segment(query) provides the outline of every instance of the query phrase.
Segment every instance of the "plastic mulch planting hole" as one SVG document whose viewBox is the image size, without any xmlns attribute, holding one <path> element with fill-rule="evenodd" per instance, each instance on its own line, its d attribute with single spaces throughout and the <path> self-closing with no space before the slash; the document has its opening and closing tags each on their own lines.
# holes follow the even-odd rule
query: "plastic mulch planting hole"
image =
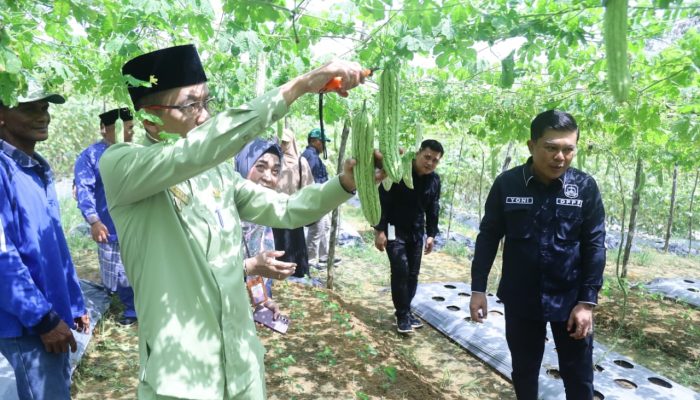
<svg viewBox="0 0 700 400">
<path fill-rule="evenodd" d="M 449 336 L 467 350 L 473 349 L 475 355 L 502 374 L 507 377 L 511 371 L 504 331 L 504 316 L 498 317 L 489 312 L 487 324 L 481 325 L 476 322 L 481 317 L 471 318 L 468 307 L 464 302 L 471 298 L 458 296 L 459 293 L 471 293 L 468 284 L 445 282 L 419 285 L 413 305 L 418 313 L 426 317 L 426 321 L 442 332 Z M 679 383 L 637 364 L 633 360 L 613 351 L 601 344 L 597 344 L 599 353 L 593 353 L 594 360 L 599 359 L 592 364 L 596 386 L 592 398 L 600 400 L 632 398 L 644 400 L 679 399 L 696 399 L 697 395 Z M 538 345 L 547 348 L 543 355 L 542 366 L 536 372 L 541 380 L 540 395 L 544 398 L 564 398 L 562 381 L 551 369 L 558 370 L 556 348 L 551 332 L 547 330 L 540 335 Z M 700 290 L 700 278 L 687 278 L 696 282 L 695 284 L 683 283 L 681 277 L 675 280 L 675 290 L 689 297 L 699 295 L 685 290 L 690 287 Z M 488 311 L 504 311 L 504 307 L 493 302 L 499 299 L 494 291 L 492 299 L 488 301 Z M 462 310 L 454 312 L 447 308 L 452 305 L 458 306 Z M 450 283 L 457 287 L 454 291 L 443 286 Z M 442 296 L 443 302 L 435 302 L 434 297 Z"/>
<path fill-rule="evenodd" d="M 657 385 L 661 386 L 665 388 L 672 388 L 672 384 L 660 378 L 656 377 L 649 377 L 648 380 L 650 382 Z"/>
<path fill-rule="evenodd" d="M 692 292 L 698 292 L 698 289 L 694 288 L 690 288 L 686 289 Z"/>
<path fill-rule="evenodd" d="M 470 294 L 464 292 L 460 292 L 459 294 L 458 292 L 458 296 L 466 297 L 470 297 Z"/>
<path fill-rule="evenodd" d="M 489 314 L 501 316 L 504 315 L 503 312 L 502 312 L 498 310 L 492 310 L 487 313 Z"/>
<path fill-rule="evenodd" d="M 433 299 L 432 300 L 439 302 L 441 302 L 445 300 L 445 298 L 444 297 L 436 296 L 431 298 Z"/>
<path fill-rule="evenodd" d="M 495 295 L 493 293 L 489 293 L 488 292 L 487 296 L 491 297 Z"/>
<path fill-rule="evenodd" d="M 690 280 L 686 280 L 688 279 L 684 280 L 684 282 L 694 284 L 692 283 L 696 283 L 694 281 Z"/>
<path fill-rule="evenodd" d="M 626 389 L 636 389 L 637 385 L 633 382 L 625 379 L 615 379 L 614 382 L 619 386 Z"/>
<path fill-rule="evenodd" d="M 615 360 L 612 362 L 617 365 L 624 368 L 630 369 L 634 368 L 634 364 L 633 366 L 631 363 L 624 360 Z"/>
<path fill-rule="evenodd" d="M 446 288 L 449 289 L 456 289 L 456 286 L 449 284 L 447 284 L 443 286 Z"/>
<path fill-rule="evenodd" d="M 460 309 L 459 307 L 452 305 L 448 306 L 447 305 L 447 309 L 451 311 L 459 311 Z"/>
<path fill-rule="evenodd" d="M 555 379 L 561 379 L 561 377 L 560 373 L 557 369 L 553 368 L 549 368 L 551 369 L 547 369 L 546 374 Z"/>
<path fill-rule="evenodd" d="M 500 299 L 495 301 L 497 302 L 495 303 L 502 304 L 503 303 Z"/>
</svg>

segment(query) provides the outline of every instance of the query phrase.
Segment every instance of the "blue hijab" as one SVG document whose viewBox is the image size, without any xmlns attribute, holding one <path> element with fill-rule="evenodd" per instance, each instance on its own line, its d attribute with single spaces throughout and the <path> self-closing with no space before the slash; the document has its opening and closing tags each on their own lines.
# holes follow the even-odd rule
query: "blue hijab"
<svg viewBox="0 0 700 400">
<path fill-rule="evenodd" d="M 261 156 L 266 153 L 271 153 L 278 156 L 281 164 L 283 156 L 282 151 L 278 144 L 274 142 L 256 138 L 245 146 L 235 157 L 235 162 L 236 170 L 241 174 L 244 179 L 248 176 L 250 170 Z"/>
</svg>

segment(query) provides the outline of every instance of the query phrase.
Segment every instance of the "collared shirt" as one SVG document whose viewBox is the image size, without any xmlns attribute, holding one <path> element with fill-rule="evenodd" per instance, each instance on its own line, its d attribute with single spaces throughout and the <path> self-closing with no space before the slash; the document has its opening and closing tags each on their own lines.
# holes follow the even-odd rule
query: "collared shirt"
<svg viewBox="0 0 700 400">
<path fill-rule="evenodd" d="M 312 145 L 308 145 L 302 154 L 302 157 L 306 158 L 311 169 L 315 184 L 316 183 L 325 183 L 328 179 L 328 175 L 327 170 L 321 159 L 317 150 Z"/>
<path fill-rule="evenodd" d="M 228 161 L 248 142 L 288 111 L 283 95 L 276 89 L 243 106 L 224 111 L 188 133 L 187 137 L 171 142 L 111 145 L 100 160 L 100 169 L 111 214 L 119 235 L 123 261 L 129 280 L 135 291 L 136 310 L 139 317 L 140 378 L 161 395 L 192 399 L 222 399 L 225 393 L 232 398 L 265 399 L 263 348 L 257 337 L 248 295 L 244 283 L 241 219 L 272 227 L 289 228 L 301 226 L 315 221 L 351 197 L 335 178 L 323 185 L 309 185 L 292 196 L 274 192 L 241 177 Z"/>
<path fill-rule="evenodd" d="M 86 221 L 91 224 L 100 221 L 105 225 L 109 233 L 108 238 L 108 242 L 115 242 L 118 240 L 112 219 L 108 211 L 102 180 L 98 168 L 99 159 L 110 144 L 102 139 L 86 148 L 78 157 L 75 163 L 74 172 L 78 207 Z"/>
<path fill-rule="evenodd" d="M 603 203 L 595 180 L 590 176 L 571 167 L 558 179 L 546 186 L 533 176 L 531 157 L 527 163 L 505 172 L 496 178 L 486 202 L 485 213 L 480 225 L 472 267 L 472 289 L 481 293 L 486 290 L 488 276 L 501 238 L 505 236 L 502 276 L 497 293 L 507 307 L 522 317 L 552 321 L 563 321 L 568 319 L 570 312 L 577 302 L 596 303 L 605 264 L 605 219 Z"/>
<path fill-rule="evenodd" d="M 415 239 L 421 238 L 425 232 L 428 237 L 434 237 L 439 233 L 438 224 L 438 219 L 440 207 L 439 203 L 441 188 L 440 176 L 434 172 L 421 176 L 416 173 L 414 168 L 412 173 L 414 189 L 409 189 L 404 182 L 394 183 L 387 192 L 381 184 L 379 190 L 381 209 L 381 218 L 375 229 L 387 232 L 387 223 L 396 226 L 398 236 Z"/>
<path fill-rule="evenodd" d="M 55 192 L 53 174 L 47 162 L 37 154 L 32 157 L 4 141 L 0 140 L 0 339 L 36 333 L 33 329 L 50 311 L 54 311 L 70 326 L 74 325 L 73 319 L 86 313 L 78 280 L 60 222 L 59 204 Z"/>
</svg>

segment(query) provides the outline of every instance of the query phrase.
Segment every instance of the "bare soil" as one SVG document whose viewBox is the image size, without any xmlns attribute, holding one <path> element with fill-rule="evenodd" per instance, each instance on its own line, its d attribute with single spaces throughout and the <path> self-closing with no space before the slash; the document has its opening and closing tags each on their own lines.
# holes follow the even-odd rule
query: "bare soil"
<svg viewBox="0 0 700 400">
<path fill-rule="evenodd" d="M 427 324 L 412 335 L 396 334 L 390 294 L 388 261 L 385 254 L 380 253 L 368 243 L 363 247 L 337 249 L 342 261 L 334 270 L 335 289 L 330 290 L 284 282 L 275 286 L 275 296 L 292 321 L 289 332 L 283 336 L 261 326 L 257 330 L 267 350 L 266 359 L 268 396 L 274 399 L 514 399 L 509 381 Z M 609 282 L 601 292 L 600 304 L 596 309 L 596 340 L 673 380 L 700 392 L 700 310 L 637 290 L 630 290 L 624 307 L 624 294 L 616 285 L 614 277 L 614 255 L 610 251 L 606 277 Z M 109 311 L 79 368 L 74 383 L 74 399 L 134 399 L 136 393 L 138 366 L 136 327 L 121 327 L 115 322 L 121 311 L 116 301 Z M 642 282 L 661 276 L 700 276 L 700 260 L 672 256 L 654 255 L 629 266 L 629 280 Z M 470 262 L 466 253 L 453 255 L 441 250 L 423 258 L 420 282 L 469 281 Z M 100 281 L 94 252 L 88 251 L 75 257 L 80 276 Z M 500 257 L 491 272 L 490 289 L 495 289 L 500 271 Z M 368 240 L 371 234 L 364 224 L 355 222 Z M 314 271 L 314 276 L 325 279 L 326 271 Z M 621 319 L 623 308 L 627 314 Z"/>
</svg>

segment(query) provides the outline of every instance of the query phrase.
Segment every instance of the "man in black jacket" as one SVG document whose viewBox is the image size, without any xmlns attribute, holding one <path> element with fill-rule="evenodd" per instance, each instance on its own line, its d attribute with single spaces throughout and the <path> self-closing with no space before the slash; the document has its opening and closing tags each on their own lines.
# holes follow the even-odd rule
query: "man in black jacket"
<svg viewBox="0 0 700 400">
<path fill-rule="evenodd" d="M 579 133 L 575 120 L 570 114 L 550 109 L 538 115 L 531 123 L 531 139 L 527 142 L 531 156 L 524 165 L 513 168 L 497 177 L 488 196 L 472 263 L 472 292 L 470 310 L 472 320 L 480 322 L 487 316 L 486 288 L 488 276 L 501 239 L 504 235 L 503 270 L 497 293 L 505 306 L 506 336 L 512 359 L 512 378 L 517 398 L 523 400 L 538 399 L 538 377 L 544 351 L 546 324 L 550 322 L 559 360 L 559 371 L 564 383 L 567 399 L 593 399 L 592 333 L 593 329 L 592 309 L 596 305 L 605 263 L 605 241 L 604 208 L 596 182 L 591 176 L 569 167 L 575 154 Z"/>
<path fill-rule="evenodd" d="M 420 149 L 413 161 L 412 173 L 414 189 L 409 189 L 404 182 L 394 183 L 388 192 L 381 185 L 379 189 L 382 212 L 380 221 L 375 227 L 375 247 L 382 252 L 386 249 L 391 268 L 391 280 L 392 298 L 396 312 L 397 329 L 398 333 L 412 333 L 414 328 L 419 328 L 423 326 L 422 322 L 411 313 L 410 305 L 416 291 L 422 253 L 428 254 L 432 251 L 434 239 L 438 232 L 439 201 L 441 186 L 439 176 L 434 172 L 444 152 L 442 145 L 437 140 L 426 140 L 421 143 Z M 423 233 L 428 235 L 424 246 L 423 244 Z"/>
</svg>

